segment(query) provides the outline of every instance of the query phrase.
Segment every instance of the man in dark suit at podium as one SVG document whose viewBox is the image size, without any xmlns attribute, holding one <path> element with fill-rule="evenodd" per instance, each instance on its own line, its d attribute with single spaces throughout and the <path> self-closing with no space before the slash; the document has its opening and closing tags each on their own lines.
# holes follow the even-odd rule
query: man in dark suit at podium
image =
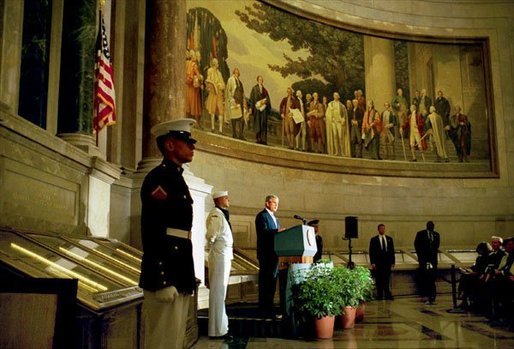
<svg viewBox="0 0 514 349">
<path fill-rule="evenodd" d="M 255 223 L 257 236 L 257 256 L 259 263 L 259 273 L 258 277 L 259 287 L 259 309 L 266 315 L 273 315 L 274 296 L 276 290 L 276 286 L 278 271 L 278 258 L 275 252 L 274 245 L 274 237 L 277 232 L 283 230 L 280 226 L 279 220 L 274 216 L 278 208 L 279 198 L 274 195 L 267 195 L 265 202 L 265 207 L 262 211 L 258 213 L 255 219 Z"/>
<path fill-rule="evenodd" d="M 434 231 L 435 225 L 431 220 L 426 223 L 426 230 L 424 230 L 417 232 L 414 244 L 418 259 L 419 267 L 419 280 L 421 295 L 427 297 L 425 304 L 430 305 L 435 304 L 436 292 L 436 287 L 435 283 L 438 259 L 438 252 L 440 244 L 440 236 L 438 232 Z"/>
<path fill-rule="evenodd" d="M 390 282 L 391 270 L 395 264 L 395 252 L 393 238 L 385 235 L 385 224 L 379 224 L 377 228 L 378 230 L 378 234 L 370 239 L 369 251 L 371 267 L 376 281 L 377 293 L 377 299 L 382 300 L 380 299 L 394 300 L 390 290 Z"/>
</svg>

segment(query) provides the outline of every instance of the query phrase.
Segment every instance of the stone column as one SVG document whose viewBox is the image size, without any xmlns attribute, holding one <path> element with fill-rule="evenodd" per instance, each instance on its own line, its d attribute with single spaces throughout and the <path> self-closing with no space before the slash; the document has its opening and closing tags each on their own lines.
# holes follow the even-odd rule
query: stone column
<svg viewBox="0 0 514 349">
<path fill-rule="evenodd" d="M 153 126 L 162 122 L 185 117 L 185 94 L 186 76 L 185 72 L 186 52 L 186 27 L 187 21 L 185 0 L 148 0 L 146 5 L 145 60 L 144 94 L 143 99 L 143 158 L 134 177 L 134 188 L 133 204 L 134 212 L 140 212 L 139 190 L 143 179 L 147 172 L 159 164 L 163 158 L 156 146 L 155 138 L 150 131 Z M 193 175 L 186 164 L 184 168 L 184 176 L 194 201 L 194 216 L 192 231 L 193 253 L 195 264 L 195 275 L 204 282 L 204 244 L 205 236 L 206 200 L 210 199 L 212 185 L 206 184 L 204 180 Z M 133 229 L 136 238 L 140 235 L 140 225 L 136 224 Z M 135 238 L 137 247 L 139 241 Z"/>
<path fill-rule="evenodd" d="M 375 107 L 378 111 L 382 111 L 384 102 L 392 100 L 396 94 L 395 85 L 394 54 L 393 41 L 389 39 L 385 39 L 369 36 L 364 36 L 365 72 L 366 94 L 366 100 L 373 99 Z"/>
<path fill-rule="evenodd" d="M 186 76 L 185 72 L 186 50 L 186 0 L 151 0 L 147 1 L 146 22 L 145 71 L 143 113 L 143 160 L 140 166 L 146 168 L 150 159 L 162 158 L 156 146 L 154 137 L 150 133 L 151 128 L 156 124 L 185 116 L 185 90 Z"/>
</svg>

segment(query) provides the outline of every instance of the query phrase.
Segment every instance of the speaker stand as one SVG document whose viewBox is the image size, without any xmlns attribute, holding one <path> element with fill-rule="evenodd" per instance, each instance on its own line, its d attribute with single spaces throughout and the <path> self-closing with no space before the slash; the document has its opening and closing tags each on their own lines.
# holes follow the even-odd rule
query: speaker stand
<svg viewBox="0 0 514 349">
<path fill-rule="evenodd" d="M 349 258 L 348 265 L 347 263 L 347 268 L 352 269 L 354 269 L 355 265 L 353 261 L 352 260 L 352 249 L 351 238 L 346 239 L 348 240 Z"/>
</svg>

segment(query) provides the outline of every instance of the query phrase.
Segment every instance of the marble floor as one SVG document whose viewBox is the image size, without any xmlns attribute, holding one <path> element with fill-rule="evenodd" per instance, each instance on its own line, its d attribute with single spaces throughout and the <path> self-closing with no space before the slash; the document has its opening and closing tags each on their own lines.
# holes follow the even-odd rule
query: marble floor
<svg viewBox="0 0 514 349">
<path fill-rule="evenodd" d="M 398 297 L 393 301 L 374 301 L 367 304 L 364 322 L 356 325 L 354 329 L 346 330 L 336 330 L 333 339 L 327 340 L 290 340 L 275 338 L 236 338 L 228 343 L 221 340 L 211 340 L 207 337 L 200 337 L 194 349 L 294 349 L 298 348 L 341 349 L 382 349 L 393 348 L 404 349 L 417 348 L 476 349 L 480 348 L 493 349 L 505 349 L 514 348 L 514 332 L 510 332 L 507 327 L 490 327 L 485 317 L 464 313 L 451 313 L 452 305 L 450 294 L 438 296 L 437 305 L 424 305 L 418 297 Z"/>
</svg>

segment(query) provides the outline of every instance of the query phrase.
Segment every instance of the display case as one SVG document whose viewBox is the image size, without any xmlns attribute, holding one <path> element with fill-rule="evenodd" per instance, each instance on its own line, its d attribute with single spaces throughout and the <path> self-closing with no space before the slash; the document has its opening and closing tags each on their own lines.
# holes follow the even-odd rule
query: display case
<svg viewBox="0 0 514 349">
<path fill-rule="evenodd" d="M 94 238 L 70 238 L 49 234 L 25 233 L 6 230 L 0 230 L 0 261 L 5 265 L 17 270 L 26 276 L 42 278 L 71 278 L 78 279 L 78 300 L 90 309 L 97 311 L 134 300 L 142 298 L 142 290 L 138 287 L 139 271 L 136 262 L 130 263 L 129 258 L 125 259 L 114 252 L 109 254 L 108 248 L 95 242 Z"/>
<path fill-rule="evenodd" d="M 455 265 L 459 267 L 465 267 L 470 266 L 474 264 L 478 254 L 475 249 L 449 249 L 445 251 L 455 262 Z"/>
<path fill-rule="evenodd" d="M 139 263 L 141 256 L 140 252 L 115 240 L 101 239 L 96 238 L 14 231 L 0 228 L 0 277 L 7 279 L 26 279 L 30 278 L 49 279 L 76 279 L 78 284 L 75 313 L 76 335 L 75 334 L 73 348 L 84 349 L 106 348 L 111 349 L 141 348 L 141 307 L 143 292 L 138 286 L 140 270 Z"/>
</svg>

